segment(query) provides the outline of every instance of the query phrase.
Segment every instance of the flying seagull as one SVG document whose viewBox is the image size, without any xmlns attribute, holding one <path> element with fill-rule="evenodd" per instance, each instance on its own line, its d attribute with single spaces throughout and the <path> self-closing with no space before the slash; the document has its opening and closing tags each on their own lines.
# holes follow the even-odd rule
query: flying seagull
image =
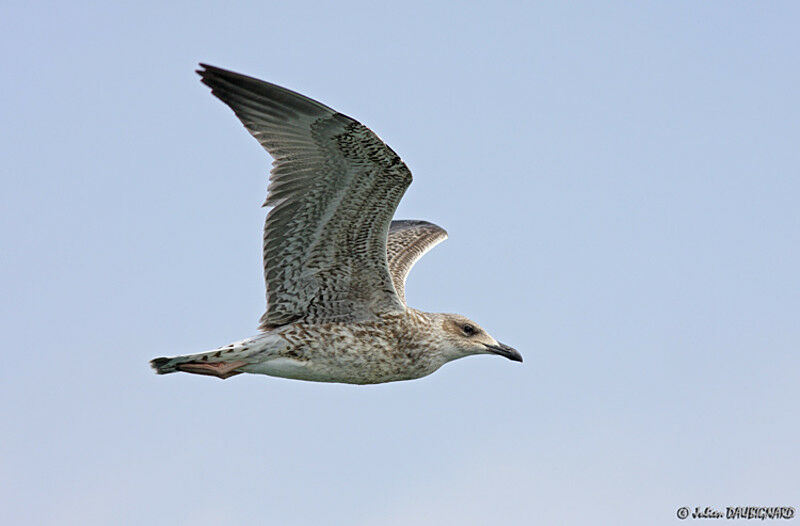
<svg viewBox="0 0 800 526">
<path fill-rule="evenodd" d="M 495 354 L 521 363 L 523 357 L 514 349 L 497 341 L 476 323 L 461 315 L 423 312 L 405 305 L 405 285 L 407 274 L 418 259 L 448 236 L 445 230 L 431 222 L 416 220 L 391 220 L 400 200 L 413 179 L 409 169 L 395 152 L 364 125 L 312 99 L 273 84 L 202 63 L 198 74 L 214 95 L 231 108 L 244 125 L 274 159 L 265 206 L 272 207 L 266 218 L 263 237 L 263 258 L 267 303 L 258 335 L 204 353 L 152 359 L 151 364 L 158 374 L 181 372 L 215 376 L 224 379 L 244 372 L 311 381 L 368 384 L 414 379 L 429 375 L 451 360 L 477 354 Z"/>
</svg>

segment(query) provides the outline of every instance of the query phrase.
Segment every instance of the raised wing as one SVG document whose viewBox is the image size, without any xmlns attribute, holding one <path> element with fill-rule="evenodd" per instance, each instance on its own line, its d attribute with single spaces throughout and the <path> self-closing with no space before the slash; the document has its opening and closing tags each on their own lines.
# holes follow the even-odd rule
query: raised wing
<svg viewBox="0 0 800 526">
<path fill-rule="evenodd" d="M 268 329 L 298 320 L 310 322 L 347 321 L 372 318 L 379 313 L 405 309 L 404 303 L 396 294 L 387 266 L 387 232 L 396 207 L 412 179 L 410 171 L 397 155 L 366 127 L 316 101 L 275 85 L 201 63 L 199 74 L 215 95 L 232 109 L 248 130 L 274 158 L 266 206 L 273 206 L 266 218 L 263 249 L 267 302 L 267 309 L 261 320 L 261 328 Z"/>
<path fill-rule="evenodd" d="M 418 220 L 400 220 L 392 221 L 390 226 L 387 245 L 388 267 L 397 293 L 405 304 L 405 285 L 408 274 L 413 266 L 422 256 L 439 243 L 447 239 L 448 235 L 444 229 L 430 222 Z"/>
</svg>

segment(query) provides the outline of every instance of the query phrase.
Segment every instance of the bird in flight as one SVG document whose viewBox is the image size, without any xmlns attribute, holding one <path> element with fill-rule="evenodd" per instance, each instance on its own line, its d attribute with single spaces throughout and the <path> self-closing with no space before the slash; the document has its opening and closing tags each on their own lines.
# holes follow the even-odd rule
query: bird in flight
<svg viewBox="0 0 800 526">
<path fill-rule="evenodd" d="M 423 312 L 405 305 L 405 277 L 418 259 L 448 235 L 440 226 L 421 220 L 392 220 L 393 214 L 413 178 L 408 168 L 395 152 L 364 125 L 312 99 L 273 84 L 202 63 L 198 74 L 214 95 L 227 105 L 274 159 L 265 206 L 269 207 L 263 234 L 263 260 L 268 308 L 261 318 L 258 335 L 200 354 L 154 358 L 150 363 L 158 374 L 183 372 L 227 378 L 244 372 L 311 381 L 368 384 L 414 379 L 431 374 L 447 362 L 470 355 L 491 354 L 522 362 L 522 356 L 514 349 L 497 341 L 476 323 L 461 315 Z"/>
</svg>

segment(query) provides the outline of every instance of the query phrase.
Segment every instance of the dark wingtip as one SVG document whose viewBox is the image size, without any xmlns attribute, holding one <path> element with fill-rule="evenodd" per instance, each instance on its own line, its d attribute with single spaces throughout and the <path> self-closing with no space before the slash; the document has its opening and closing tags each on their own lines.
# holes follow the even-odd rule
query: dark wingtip
<svg viewBox="0 0 800 526">
<path fill-rule="evenodd" d="M 336 114 L 332 109 L 317 101 L 281 86 L 226 69 L 200 62 L 196 73 L 200 76 L 203 83 L 212 88 L 212 92 L 236 111 L 244 99 L 249 104 L 262 104 L 265 98 L 273 110 L 276 105 L 286 111 L 300 112 L 309 115 Z"/>
<path fill-rule="evenodd" d="M 230 76 L 242 76 L 240 75 L 221 68 L 203 63 L 199 63 L 200 69 L 196 69 L 195 71 L 201 78 L 204 83 L 208 83 L 208 79 L 214 77 L 224 77 L 226 73 Z"/>
<path fill-rule="evenodd" d="M 198 64 L 201 69 L 196 69 L 195 72 L 199 75 L 203 76 L 217 71 L 226 71 L 221 68 L 204 63 L 201 62 Z"/>
</svg>

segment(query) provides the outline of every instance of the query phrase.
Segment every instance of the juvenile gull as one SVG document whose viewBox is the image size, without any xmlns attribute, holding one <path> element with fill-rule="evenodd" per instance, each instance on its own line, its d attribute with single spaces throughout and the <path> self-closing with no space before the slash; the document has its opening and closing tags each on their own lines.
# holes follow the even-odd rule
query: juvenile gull
<svg viewBox="0 0 800 526">
<path fill-rule="evenodd" d="M 422 312 L 405 305 L 405 280 L 412 266 L 425 253 L 448 236 L 444 229 L 427 221 L 391 219 L 413 176 L 397 154 L 361 123 L 313 100 L 279 86 L 201 63 L 198 73 L 214 95 L 231 108 L 247 129 L 274 159 L 266 203 L 270 207 L 263 233 L 263 258 L 268 308 L 260 320 L 260 334 L 205 353 L 152 359 L 151 364 L 159 375 L 180 371 L 226 378 L 243 372 L 312 381 L 367 384 L 414 379 L 429 375 L 450 360 L 476 354 L 496 354 L 521 363 L 523 357 L 514 349 L 497 341 L 474 322 L 461 315 Z"/>
</svg>

